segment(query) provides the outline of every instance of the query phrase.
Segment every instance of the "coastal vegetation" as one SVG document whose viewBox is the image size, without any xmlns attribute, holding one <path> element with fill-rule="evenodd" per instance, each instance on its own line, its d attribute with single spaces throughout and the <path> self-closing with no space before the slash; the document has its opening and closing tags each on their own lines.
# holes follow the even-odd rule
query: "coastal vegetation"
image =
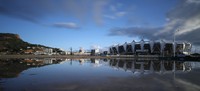
<svg viewBox="0 0 200 91">
<path fill-rule="evenodd" d="M 55 52 L 60 52 L 62 51 L 57 48 L 54 48 L 38 44 L 32 44 L 22 40 L 18 34 L 6 33 L 0 33 L 0 54 L 24 54 L 29 53 L 29 54 L 33 53 L 37 51 L 43 51 L 43 49 L 47 48 L 51 49 Z"/>
</svg>

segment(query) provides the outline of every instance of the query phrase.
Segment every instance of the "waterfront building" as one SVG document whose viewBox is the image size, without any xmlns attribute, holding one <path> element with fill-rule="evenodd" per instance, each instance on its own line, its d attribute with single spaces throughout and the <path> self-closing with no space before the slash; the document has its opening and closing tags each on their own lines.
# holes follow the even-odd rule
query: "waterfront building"
<svg viewBox="0 0 200 91">
<path fill-rule="evenodd" d="M 100 55 L 100 53 L 99 49 L 92 49 L 91 52 L 91 56 L 95 56 Z"/>
<path fill-rule="evenodd" d="M 145 41 L 142 39 L 141 41 L 137 42 L 134 41 L 134 40 L 130 43 L 125 42 L 124 44 L 120 45 L 120 44 L 112 46 L 109 49 L 109 51 L 111 55 L 158 55 L 169 56 L 173 56 L 174 54 L 177 55 L 190 55 L 191 50 L 192 46 L 192 44 L 187 42 L 174 42 L 161 40 L 157 41 Z"/>
<path fill-rule="evenodd" d="M 34 54 L 37 55 L 50 55 L 54 54 L 53 49 L 51 48 L 42 48 L 40 49 L 35 51 Z"/>
<path fill-rule="evenodd" d="M 81 46 L 79 52 L 80 53 L 85 53 L 85 51 Z"/>
<path fill-rule="evenodd" d="M 44 54 L 52 55 L 53 51 L 53 49 L 49 48 L 44 48 Z"/>
<path fill-rule="evenodd" d="M 74 52 L 73 55 L 88 56 L 92 54 L 88 52 L 87 52 L 81 47 L 80 46 L 80 50 L 78 52 Z"/>
</svg>

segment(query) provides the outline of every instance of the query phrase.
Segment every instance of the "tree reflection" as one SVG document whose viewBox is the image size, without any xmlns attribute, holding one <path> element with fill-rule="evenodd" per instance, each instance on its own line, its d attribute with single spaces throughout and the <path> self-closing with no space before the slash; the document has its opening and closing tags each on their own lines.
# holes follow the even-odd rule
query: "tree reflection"
<svg viewBox="0 0 200 91">
<path fill-rule="evenodd" d="M 48 58 L 44 59 L 3 59 L 5 60 L 1 59 L 0 62 L 0 78 L 11 78 L 16 77 L 23 71 L 28 69 L 29 68 L 35 67 L 39 67 L 52 64 L 56 64 L 61 62 L 65 59 L 55 59 Z"/>
</svg>

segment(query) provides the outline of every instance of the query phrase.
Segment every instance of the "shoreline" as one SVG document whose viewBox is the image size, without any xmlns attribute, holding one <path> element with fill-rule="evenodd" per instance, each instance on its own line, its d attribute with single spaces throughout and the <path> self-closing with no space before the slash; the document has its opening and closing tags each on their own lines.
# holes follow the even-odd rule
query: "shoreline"
<svg viewBox="0 0 200 91">
<path fill-rule="evenodd" d="M 140 56 L 128 55 L 114 55 L 102 56 L 98 56 L 82 55 L 0 55 L 0 59 L 11 59 L 26 58 L 59 58 L 74 59 L 78 59 L 76 58 L 81 59 L 93 58 L 96 59 L 114 59 L 118 58 L 123 59 L 133 59 L 144 58 L 148 59 L 146 58 L 151 59 L 157 59 L 160 57 L 157 55 L 145 55 L 141 56 L 140 54 Z"/>
<path fill-rule="evenodd" d="M 10 58 L 70 58 L 68 59 L 73 58 L 108 58 L 110 57 L 102 56 L 85 56 L 71 55 L 0 55 L 0 59 L 4 59 L 7 58 L 5 59 Z"/>
<path fill-rule="evenodd" d="M 18 59 L 23 58 L 21 59 L 30 58 L 36 58 L 40 59 L 45 58 L 59 58 L 74 59 L 88 59 L 92 58 L 97 59 L 129 59 L 144 60 L 172 60 L 187 61 L 200 61 L 200 57 L 164 57 L 157 55 L 135 55 L 137 56 L 131 55 L 117 55 L 119 56 L 115 55 L 101 56 L 97 56 L 83 55 L 0 55 L 0 59 Z"/>
</svg>

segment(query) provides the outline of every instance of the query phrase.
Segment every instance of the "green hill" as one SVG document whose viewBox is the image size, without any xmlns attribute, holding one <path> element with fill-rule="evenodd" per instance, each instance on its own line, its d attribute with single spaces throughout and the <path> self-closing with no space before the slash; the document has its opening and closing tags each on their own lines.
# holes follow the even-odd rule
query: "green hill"
<svg viewBox="0 0 200 91">
<path fill-rule="evenodd" d="M 0 33 L 0 50 L 1 54 L 3 52 L 7 54 L 14 54 L 22 52 L 22 50 L 25 50 L 29 47 L 40 47 L 51 48 L 49 47 L 45 47 L 47 46 L 33 44 L 23 41 L 18 34 L 4 33 Z"/>
</svg>

